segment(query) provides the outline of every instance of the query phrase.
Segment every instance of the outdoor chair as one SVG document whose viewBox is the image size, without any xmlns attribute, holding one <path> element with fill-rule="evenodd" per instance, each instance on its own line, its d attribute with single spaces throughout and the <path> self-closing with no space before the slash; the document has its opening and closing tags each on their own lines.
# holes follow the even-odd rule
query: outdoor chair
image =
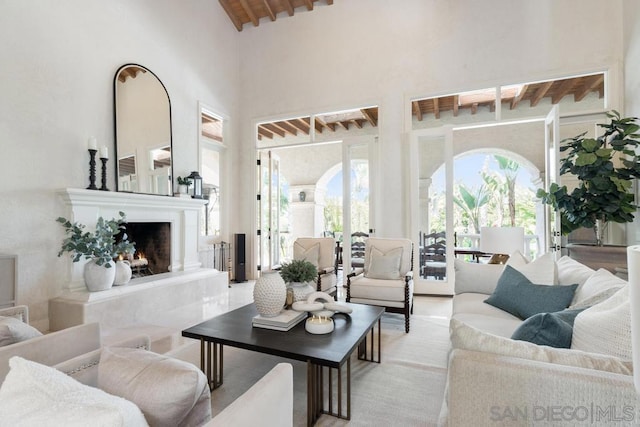
<svg viewBox="0 0 640 427">
<path fill-rule="evenodd" d="M 446 273 L 446 247 L 445 232 L 438 232 L 440 233 L 423 234 L 421 239 L 420 256 L 420 263 L 421 277 L 425 278 L 432 277 L 438 280 L 444 280 Z"/>
<path fill-rule="evenodd" d="M 405 330 L 408 334 L 410 327 L 410 315 L 413 311 L 413 243 L 408 239 L 400 239 L 378 238 L 371 237 L 366 240 L 363 269 L 358 269 L 347 276 L 346 295 L 346 302 L 360 303 L 385 307 L 387 312 L 404 314 L 405 320 Z"/>
<path fill-rule="evenodd" d="M 335 269 L 334 261 L 335 239 L 331 237 L 314 238 L 308 237 L 302 237 L 295 240 L 293 247 L 293 260 L 299 260 L 304 259 L 315 265 L 318 270 L 317 283 L 317 291 L 327 293 L 332 296 L 337 300 L 337 289 L 336 285 L 337 279 L 337 272 Z"/>
</svg>

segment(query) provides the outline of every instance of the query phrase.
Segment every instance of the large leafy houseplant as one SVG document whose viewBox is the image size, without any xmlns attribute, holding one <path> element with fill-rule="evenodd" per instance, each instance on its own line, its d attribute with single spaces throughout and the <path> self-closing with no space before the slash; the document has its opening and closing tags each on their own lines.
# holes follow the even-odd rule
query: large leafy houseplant
<svg viewBox="0 0 640 427">
<path fill-rule="evenodd" d="M 112 265 L 111 261 L 120 254 L 133 253 L 135 244 L 128 241 L 128 235 L 124 233 L 126 221 L 125 213 L 119 212 L 120 218 L 107 220 L 101 217 L 98 218 L 94 232 L 85 231 L 86 225 L 78 223 L 72 223 L 68 220 L 61 217 L 57 218 L 57 222 L 61 223 L 67 233 L 67 237 L 63 240 L 59 256 L 66 252 L 70 253 L 74 262 L 79 262 L 82 258 L 94 260 L 97 265 L 110 268 Z M 122 239 L 116 244 L 116 236 L 123 230 Z"/>
<path fill-rule="evenodd" d="M 571 174 L 578 178 L 578 186 L 569 192 L 566 186 L 562 186 L 552 183 L 548 192 L 542 189 L 538 189 L 537 196 L 546 204 L 550 205 L 561 214 L 562 233 L 565 234 L 582 227 L 595 229 L 596 243 L 602 246 L 604 229 L 609 222 L 623 223 L 633 221 L 636 208 L 632 186 L 632 180 L 640 177 L 640 165 L 637 151 L 640 126 L 636 123 L 637 117 L 622 118 L 618 112 L 614 110 L 606 115 L 612 120 L 609 124 L 598 124 L 604 129 L 604 133 L 596 138 L 585 138 L 586 132 L 572 138 L 561 140 L 560 152 L 567 153 L 560 161 L 560 175 Z"/>
<path fill-rule="evenodd" d="M 313 263 L 305 260 L 292 260 L 290 263 L 283 263 L 280 272 L 280 274 L 285 283 L 299 283 L 310 282 L 316 279 L 317 275 L 317 269 Z"/>
</svg>

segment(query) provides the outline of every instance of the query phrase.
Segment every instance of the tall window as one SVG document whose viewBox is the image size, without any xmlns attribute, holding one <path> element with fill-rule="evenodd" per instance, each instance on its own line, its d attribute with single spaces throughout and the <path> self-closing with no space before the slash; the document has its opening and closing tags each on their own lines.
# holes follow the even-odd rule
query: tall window
<svg viewBox="0 0 640 427">
<path fill-rule="evenodd" d="M 202 235 L 214 237 L 220 236 L 221 232 L 221 185 L 222 167 L 224 151 L 226 147 L 223 140 L 223 119 L 206 109 L 201 107 L 200 156 L 200 172 L 203 179 L 203 195 L 207 202 L 203 208 L 203 212 L 200 219 L 201 223 L 200 229 Z"/>
</svg>

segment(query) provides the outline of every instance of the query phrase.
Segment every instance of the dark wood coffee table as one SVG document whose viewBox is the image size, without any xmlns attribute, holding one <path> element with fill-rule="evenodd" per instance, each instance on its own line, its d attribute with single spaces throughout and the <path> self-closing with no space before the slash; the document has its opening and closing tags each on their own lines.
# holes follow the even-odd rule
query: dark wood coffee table
<svg viewBox="0 0 640 427">
<path fill-rule="evenodd" d="M 350 419 L 351 411 L 350 356 L 357 347 L 359 359 L 380 363 L 381 354 L 380 337 L 380 320 L 385 308 L 358 304 L 347 304 L 354 310 L 350 315 L 336 314 L 334 317 L 335 329 L 331 334 L 315 335 L 306 332 L 303 321 L 287 332 L 252 327 L 252 318 L 258 314 L 252 303 L 206 321 L 182 331 L 182 336 L 201 340 L 201 368 L 207 377 L 211 391 L 223 384 L 223 346 L 229 346 L 307 362 L 307 415 L 308 425 L 313 425 L 322 413 L 345 419 Z M 346 361 L 346 393 L 342 388 L 343 367 Z M 376 322 L 378 327 L 377 348 L 376 352 L 375 328 Z M 337 370 L 336 385 L 332 374 L 332 369 Z M 346 397 L 346 409 L 343 405 L 343 393 Z M 325 381 L 325 368 L 327 368 L 327 381 Z M 371 339 L 368 344 L 367 338 L 370 334 Z M 334 403 L 334 393 L 337 399 Z"/>
</svg>

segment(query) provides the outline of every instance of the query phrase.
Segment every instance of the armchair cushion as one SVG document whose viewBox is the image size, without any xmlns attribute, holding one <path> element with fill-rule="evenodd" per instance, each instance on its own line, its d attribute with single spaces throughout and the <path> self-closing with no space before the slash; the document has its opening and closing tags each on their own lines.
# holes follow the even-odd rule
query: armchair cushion
<svg viewBox="0 0 640 427">
<path fill-rule="evenodd" d="M 316 243 L 308 247 L 304 247 L 300 242 L 296 241 L 293 248 L 293 258 L 296 260 L 305 260 L 311 262 L 316 268 L 320 268 L 319 267 L 320 243 Z"/>
<path fill-rule="evenodd" d="M 397 248 L 402 247 L 402 254 L 400 264 L 400 275 L 405 276 L 411 269 L 412 244 L 411 240 L 407 239 L 375 238 L 371 237 L 367 239 L 365 249 L 365 257 L 364 270 L 366 274 L 371 263 L 370 260 L 372 247 L 384 253 Z"/>
<path fill-rule="evenodd" d="M 210 394 L 206 378 L 203 373 L 192 364 L 166 356 L 140 349 L 105 347 L 102 351 L 98 372 L 98 385 L 103 390 L 136 403 L 152 426 L 175 426 L 200 425 L 211 418 Z M 191 411 L 196 406 L 202 407 L 200 411 Z"/>
<path fill-rule="evenodd" d="M 300 237 L 294 243 L 294 259 L 302 259 L 297 256 L 301 251 L 307 251 L 317 245 L 319 245 L 317 259 L 315 264 L 317 268 L 322 269 L 330 267 L 334 267 L 335 261 L 335 239 L 331 237 L 322 238 Z M 313 263 L 313 256 L 306 259 Z"/>
<path fill-rule="evenodd" d="M 31 338 L 37 337 L 42 335 L 42 333 L 28 324 L 23 322 L 17 318 L 0 316 L 0 347 L 27 340 Z"/>
<path fill-rule="evenodd" d="M 113 396 L 99 389 L 84 385 L 54 368 L 53 368 L 15 356 L 9 360 L 10 370 L 0 388 L 0 419 L 3 425 L 40 426 L 87 426 L 90 419 L 91 425 L 114 426 L 147 426 L 144 416 L 136 405 L 120 397 Z"/>
<path fill-rule="evenodd" d="M 400 278 L 400 266 L 403 250 L 402 246 L 385 252 L 380 251 L 376 247 L 372 247 L 370 253 L 368 269 L 365 273 L 365 277 L 375 279 L 391 280 Z"/>
<path fill-rule="evenodd" d="M 382 279 L 372 279 L 360 275 L 350 278 L 350 288 L 351 302 L 362 303 L 368 300 L 394 302 L 398 303 L 397 307 L 402 307 L 405 297 L 405 279 L 390 280 Z M 410 283 L 410 295 L 412 292 L 412 280 Z"/>
</svg>

